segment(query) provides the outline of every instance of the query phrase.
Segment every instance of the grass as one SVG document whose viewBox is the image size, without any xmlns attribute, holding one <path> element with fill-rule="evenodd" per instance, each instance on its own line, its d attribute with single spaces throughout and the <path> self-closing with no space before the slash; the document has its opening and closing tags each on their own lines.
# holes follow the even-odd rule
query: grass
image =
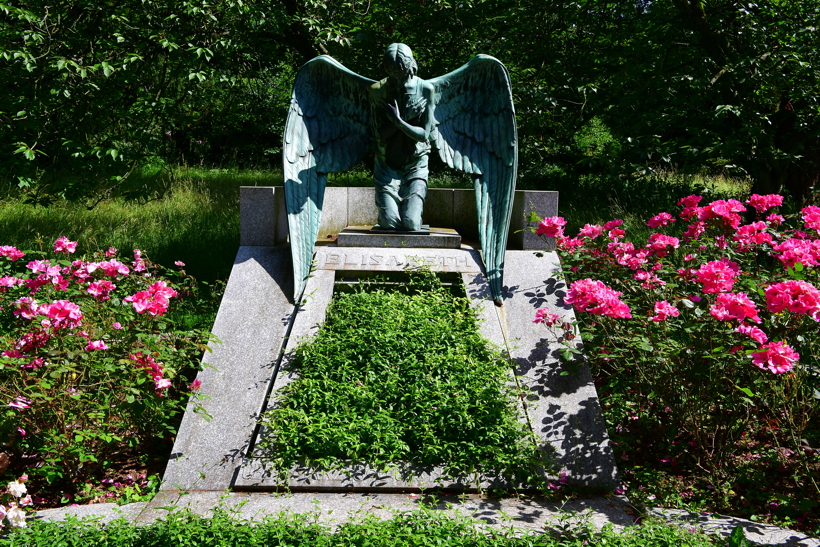
<svg viewBox="0 0 820 547">
<path fill-rule="evenodd" d="M 239 186 L 282 186 L 281 172 L 205 168 L 180 166 L 167 168 L 149 167 L 133 174 L 110 198 L 97 202 L 54 201 L 50 206 L 34 205 L 32 197 L 14 189 L 8 189 L 0 198 L 0 245 L 14 245 L 21 249 L 38 249 L 63 236 L 78 242 L 80 253 L 110 246 L 123 250 L 140 249 L 155 262 L 169 266 L 178 260 L 186 263 L 186 271 L 200 280 L 210 282 L 228 277 L 239 243 Z M 364 169 L 348 173 L 334 174 L 329 177 L 328 186 L 368 186 L 373 183 L 369 173 Z M 472 183 L 456 174 L 443 174 L 430 182 L 432 187 L 472 187 Z"/>
<path fill-rule="evenodd" d="M 475 313 L 464 296 L 454 296 L 431 271 L 412 272 L 408 282 L 390 286 L 373 281 L 348 294 L 337 292 L 328 309 L 325 321 L 314 338 L 298 346 L 292 367 L 299 377 L 283 389 L 275 406 L 263 420 L 268 431 L 261 444 L 262 451 L 284 472 L 298 461 L 306 461 L 320 468 L 338 468 L 350 463 L 365 463 L 381 469 L 404 462 L 427 466 L 441 466 L 451 476 L 467 477 L 475 473 L 528 483 L 537 480 L 531 469 L 538 464 L 538 451 L 528 431 L 518 420 L 510 383 L 511 364 L 479 334 Z"/>
<path fill-rule="evenodd" d="M 224 510 L 217 510 L 208 518 L 181 511 L 171 512 L 165 519 L 137 526 L 122 519 L 103 525 L 71 519 L 61 523 L 36 522 L 29 529 L 18 529 L 4 537 L 0 536 L 0 547 L 45 546 L 50 545 L 112 547 L 232 547 L 238 546 L 339 547 L 389 547 L 422 546 L 453 547 L 582 547 L 588 545 L 606 545 L 614 547 L 664 547 L 672 545 L 685 545 L 691 547 L 725 546 L 725 539 L 652 521 L 620 531 L 608 526 L 598 533 L 590 526 L 560 526 L 549 533 L 523 532 L 507 527 L 500 529 L 480 529 L 471 518 L 447 516 L 431 509 L 395 514 L 391 519 L 383 521 L 371 515 L 363 515 L 334 529 L 318 522 L 319 515 L 314 513 L 298 514 L 285 513 L 252 522 Z"/>
</svg>

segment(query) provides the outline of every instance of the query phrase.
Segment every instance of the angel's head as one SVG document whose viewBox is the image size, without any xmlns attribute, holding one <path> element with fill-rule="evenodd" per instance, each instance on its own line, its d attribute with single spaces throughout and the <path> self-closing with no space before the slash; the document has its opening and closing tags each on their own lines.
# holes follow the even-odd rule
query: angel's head
<svg viewBox="0 0 820 547">
<path fill-rule="evenodd" d="M 383 66 L 389 77 L 401 80 L 405 79 L 410 76 L 415 76 L 417 72 L 418 66 L 413 56 L 411 49 L 406 44 L 400 43 L 395 43 L 388 46 L 383 57 Z"/>
</svg>

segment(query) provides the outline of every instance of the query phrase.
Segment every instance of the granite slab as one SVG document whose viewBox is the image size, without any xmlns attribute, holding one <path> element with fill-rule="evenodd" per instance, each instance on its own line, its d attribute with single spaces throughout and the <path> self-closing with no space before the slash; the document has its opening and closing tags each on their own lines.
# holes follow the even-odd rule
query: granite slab
<svg viewBox="0 0 820 547">
<path fill-rule="evenodd" d="M 374 230 L 372 226 L 349 226 L 338 234 L 337 245 L 341 247 L 366 247 L 378 249 L 387 248 L 426 248 L 459 249 L 461 245 L 461 236 L 453 229 L 431 227 L 426 233 L 399 233 Z"/>
<path fill-rule="evenodd" d="M 164 476 L 162 488 L 177 490 L 224 490 L 230 487 L 236 471 L 250 445 L 258 417 L 263 409 L 294 310 L 288 296 L 292 294 L 292 273 L 289 247 L 242 246 L 239 250 L 212 331 L 220 342 L 209 344 L 210 350 L 203 358 L 204 368 L 196 377 L 202 382 L 200 392 L 207 397 L 201 403 L 210 420 L 190 402 L 183 418 Z"/>
</svg>

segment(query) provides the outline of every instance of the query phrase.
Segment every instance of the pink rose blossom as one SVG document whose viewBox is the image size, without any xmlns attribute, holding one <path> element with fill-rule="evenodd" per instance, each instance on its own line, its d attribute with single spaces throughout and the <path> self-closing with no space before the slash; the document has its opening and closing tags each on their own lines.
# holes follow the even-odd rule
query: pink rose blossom
<svg viewBox="0 0 820 547">
<path fill-rule="evenodd" d="M 654 273 L 643 270 L 637 270 L 633 277 L 634 279 L 642 282 L 641 287 L 645 289 L 652 289 L 666 285 L 666 282 L 657 277 Z"/>
<path fill-rule="evenodd" d="M 51 264 L 50 260 L 35 260 L 30 262 L 25 266 L 30 270 L 35 273 L 46 273 Z"/>
<path fill-rule="evenodd" d="M 51 336 L 46 332 L 35 330 L 25 334 L 15 341 L 14 349 L 27 353 L 31 352 L 46 345 Z"/>
<path fill-rule="evenodd" d="M 732 237 L 740 243 L 740 250 L 747 251 L 754 245 L 758 245 L 766 243 L 772 243 L 772 238 L 771 234 L 765 232 L 767 225 L 763 222 L 759 221 L 748 225 L 740 226 Z"/>
<path fill-rule="evenodd" d="M 201 387 L 202 383 L 197 377 L 187 388 L 191 391 L 199 391 Z"/>
<path fill-rule="evenodd" d="M 0 257 L 5 257 L 10 258 L 13 262 L 26 255 L 23 253 L 16 248 L 12 246 L 0 246 Z"/>
<path fill-rule="evenodd" d="M 804 223 L 805 228 L 808 230 L 816 230 L 820 233 L 820 206 L 809 206 L 801 209 L 801 213 Z"/>
<path fill-rule="evenodd" d="M 623 220 L 619 219 L 614 219 L 604 224 L 603 229 L 603 231 L 609 231 L 614 229 L 622 225 L 623 224 Z"/>
<path fill-rule="evenodd" d="M 548 326 L 552 326 L 561 322 L 561 317 L 557 314 L 549 312 L 548 308 L 541 308 L 536 311 L 535 318 L 533 321 L 535 323 L 544 323 Z"/>
<path fill-rule="evenodd" d="M 86 290 L 88 294 L 92 295 L 99 301 L 104 301 L 110 299 L 109 292 L 117 287 L 110 280 L 102 280 L 90 283 Z"/>
<path fill-rule="evenodd" d="M 647 263 L 650 255 L 651 251 L 647 249 L 635 249 L 634 245 L 630 242 L 620 242 L 616 241 L 608 244 L 607 249 L 615 258 L 618 263 L 633 270 L 637 270 Z"/>
<path fill-rule="evenodd" d="M 586 237 L 590 239 L 595 239 L 603 234 L 604 230 L 602 226 L 596 224 L 596 225 L 585 224 L 585 225 L 579 232 L 579 236 Z"/>
<path fill-rule="evenodd" d="M 703 293 L 716 293 L 730 291 L 740 271 L 739 267 L 735 262 L 725 260 L 707 262 L 694 272 L 697 281 L 703 284 Z"/>
<path fill-rule="evenodd" d="M 815 266 L 820 264 L 820 240 L 810 240 L 799 238 L 791 238 L 774 246 L 773 250 L 776 256 L 786 268 L 793 267 L 799 262 L 804 266 Z"/>
<path fill-rule="evenodd" d="M 109 247 L 107 251 L 103 254 L 107 257 L 112 257 L 116 256 L 117 252 L 117 249 L 113 247 Z"/>
<path fill-rule="evenodd" d="M 174 262 L 175 265 L 179 267 L 184 267 L 185 265 L 185 263 L 181 261 L 178 260 Z"/>
<path fill-rule="evenodd" d="M 135 362 L 136 366 L 144 370 L 150 374 L 155 383 L 162 379 L 163 363 L 157 363 L 152 356 L 144 354 L 141 352 L 137 352 L 130 355 L 130 359 Z"/>
<path fill-rule="evenodd" d="M 115 322 L 112 324 L 112 328 L 116 330 L 119 330 L 123 328 L 121 324 L 119 322 Z"/>
<path fill-rule="evenodd" d="M 70 241 L 65 237 L 60 237 L 55 241 L 54 246 L 54 252 L 70 254 L 76 252 L 77 242 Z"/>
<path fill-rule="evenodd" d="M 783 196 L 776 194 L 760 195 L 756 194 L 752 194 L 748 201 L 746 203 L 755 209 L 758 213 L 762 213 L 773 207 L 781 206 L 783 202 Z"/>
<path fill-rule="evenodd" d="M 176 297 L 178 293 L 172 288 L 167 286 L 164 281 L 158 281 L 151 285 L 147 291 L 140 291 L 133 295 L 127 296 L 124 300 L 131 303 L 136 311 L 141 314 L 147 311 L 150 315 L 162 315 L 167 311 L 169 303 L 167 298 Z"/>
<path fill-rule="evenodd" d="M 651 249 L 657 257 L 662 258 L 668 255 L 667 248 L 671 247 L 675 249 L 679 247 L 680 242 L 678 238 L 658 233 L 654 233 L 649 236 L 647 247 Z"/>
<path fill-rule="evenodd" d="M 664 321 L 669 317 L 676 317 L 680 315 L 679 309 L 665 300 L 664 301 L 656 302 L 654 306 L 654 312 L 656 314 L 649 319 L 656 322 Z"/>
<path fill-rule="evenodd" d="M 739 213 L 746 210 L 742 203 L 733 199 L 727 200 L 717 200 L 702 208 L 698 213 L 698 219 L 702 221 L 716 220 L 725 226 L 735 228 L 740 225 L 741 219 Z"/>
<path fill-rule="evenodd" d="M 30 361 L 21 365 L 21 368 L 29 372 L 34 371 L 42 367 L 44 362 L 43 358 L 38 357 L 33 359 Z"/>
<path fill-rule="evenodd" d="M 698 239 L 705 232 L 706 228 L 706 223 L 701 221 L 696 221 L 688 226 L 686 230 L 683 235 L 683 239 L 686 241 L 690 241 Z"/>
<path fill-rule="evenodd" d="M 563 236 L 563 228 L 566 224 L 565 218 L 556 216 L 554 217 L 548 217 L 543 219 L 536 228 L 536 234 L 548 237 L 558 237 Z"/>
<path fill-rule="evenodd" d="M 773 284 L 766 288 L 765 292 L 767 309 L 773 313 L 780 313 L 786 310 L 796 313 L 809 315 L 816 321 L 820 321 L 820 290 L 810 283 L 802 280 L 789 280 L 787 281 Z"/>
<path fill-rule="evenodd" d="M 578 311 L 586 311 L 592 314 L 604 315 L 615 318 L 632 318 L 631 314 L 628 306 L 618 298 L 622 294 L 610 288 L 600 281 L 589 279 L 583 279 L 572 283 L 569 291 L 563 302 L 573 305 Z"/>
<path fill-rule="evenodd" d="M 55 327 L 60 328 L 73 328 L 79 326 L 80 321 L 83 317 L 83 313 L 78 305 L 66 300 L 58 300 L 51 304 L 40 306 L 38 310 L 38 314 L 45 315 L 51 319 Z"/>
<path fill-rule="evenodd" d="M 105 344 L 105 342 L 101 340 L 92 341 L 87 344 L 85 348 L 85 352 L 86 351 L 106 350 L 110 348 Z"/>
<path fill-rule="evenodd" d="M 95 264 L 98 268 L 102 269 L 105 274 L 110 277 L 115 277 L 119 275 L 128 275 L 130 272 L 129 267 L 113 258 L 108 261 L 103 261 Z"/>
<path fill-rule="evenodd" d="M 752 353 L 752 361 L 754 365 L 765 370 L 767 367 L 771 372 L 776 374 L 790 371 L 798 360 L 800 356 L 789 346 L 781 341 L 776 341 L 761 346 L 758 351 Z"/>
<path fill-rule="evenodd" d="M 663 212 L 651 218 L 647 222 L 647 226 L 654 229 L 663 226 L 667 226 L 676 221 L 670 213 Z"/>
<path fill-rule="evenodd" d="M 0 278 L 0 292 L 6 292 L 10 288 L 20 285 L 24 284 L 25 282 L 24 280 L 13 276 L 5 276 Z"/>
<path fill-rule="evenodd" d="M 25 319 L 32 320 L 38 313 L 39 306 L 34 298 L 28 297 L 21 297 L 15 301 L 15 309 L 13 313 L 20 316 Z"/>
<path fill-rule="evenodd" d="M 764 344 L 768 341 L 768 337 L 761 329 L 756 326 L 749 325 L 748 323 L 742 322 L 738 326 L 735 330 L 736 333 L 748 335 L 752 339 L 759 344 Z"/>
<path fill-rule="evenodd" d="M 165 389 L 170 388 L 172 384 L 171 380 L 166 378 L 161 378 L 163 379 L 160 379 L 155 382 L 157 390 L 161 389 Z"/>
<path fill-rule="evenodd" d="M 585 241 L 580 238 L 571 238 L 562 236 L 556 237 L 556 246 L 560 249 L 566 251 L 573 251 L 573 249 L 583 247 Z"/>
<path fill-rule="evenodd" d="M 755 322 L 760 322 L 760 318 L 755 303 L 744 293 L 722 293 L 717 296 L 716 302 L 710 308 L 709 313 L 718 320 L 723 321 L 727 321 L 736 320 L 741 321 L 749 319 Z"/>
<path fill-rule="evenodd" d="M 678 205 L 688 208 L 692 208 L 697 207 L 700 202 L 703 198 L 702 196 L 690 195 L 679 200 Z"/>
<path fill-rule="evenodd" d="M 771 214 L 766 217 L 766 221 L 773 226 L 778 226 L 785 222 L 785 218 L 781 215 L 777 214 Z"/>
</svg>

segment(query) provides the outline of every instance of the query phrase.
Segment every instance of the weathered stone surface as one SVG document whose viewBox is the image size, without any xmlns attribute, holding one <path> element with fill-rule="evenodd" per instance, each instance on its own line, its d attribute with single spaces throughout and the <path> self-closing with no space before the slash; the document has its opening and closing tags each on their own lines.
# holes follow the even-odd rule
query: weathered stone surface
<svg viewBox="0 0 820 547">
<path fill-rule="evenodd" d="M 334 187 L 326 189 L 324 196 L 318 238 L 324 238 L 338 234 L 341 231 L 349 224 L 348 219 L 348 187 Z"/>
<path fill-rule="evenodd" d="M 555 238 L 547 238 L 546 242 L 539 236 L 528 229 L 529 224 L 527 220 L 532 211 L 542 218 L 558 216 L 558 191 L 515 191 L 508 243 L 508 249 L 521 250 L 555 250 Z"/>
<path fill-rule="evenodd" d="M 283 189 L 274 187 L 256 187 L 242 186 L 240 190 L 240 246 L 256 246 L 275 245 L 277 213 L 274 203 L 276 191 Z"/>
<path fill-rule="evenodd" d="M 545 307 L 572 323 L 575 317 L 571 306 L 563 304 L 563 298 L 566 294 L 566 285 L 560 278 L 560 264 L 555 252 L 544 252 L 540 259 L 533 251 L 507 251 L 504 278 L 504 312 L 508 329 L 510 353 L 516 363 L 519 380 L 527 392 L 525 399 L 527 410 L 535 435 L 543 440 L 545 451 L 554 450 L 560 469 L 567 472 L 570 481 L 604 487 L 617 486 L 618 474 L 608 437 L 605 423 L 589 369 L 584 363 L 565 363 L 558 354 L 566 340 L 581 349 L 580 336 L 568 341 L 567 333 L 559 328 L 549 328 L 533 322 L 536 310 Z"/>
<path fill-rule="evenodd" d="M 323 526 L 335 530 L 341 525 L 370 515 L 386 521 L 400 514 L 418 510 L 431 510 L 451 516 L 470 517 L 483 529 L 514 529 L 520 532 L 547 532 L 567 526 L 585 526 L 589 523 L 598 530 L 608 524 L 619 530 L 635 524 L 634 509 L 624 496 L 574 499 L 558 503 L 540 497 L 519 496 L 507 498 L 493 498 L 472 494 L 449 495 L 439 493 L 436 497 L 413 494 L 359 493 L 275 493 L 196 491 L 188 493 L 162 490 L 150 503 L 142 502 L 119 506 L 112 503 L 67 507 L 38 511 L 34 519 L 55 522 L 63 521 L 69 515 L 91 522 L 106 523 L 119 517 L 142 525 L 167 518 L 170 510 L 187 510 L 206 519 L 217 509 L 230 512 L 239 519 L 257 521 L 284 513 L 306 514 Z M 805 547 L 820 547 L 820 539 L 796 531 L 733 517 L 691 513 L 681 510 L 653 508 L 650 513 L 678 525 L 728 537 L 736 526 L 742 526 L 747 539 L 761 545 Z"/>
<path fill-rule="evenodd" d="M 288 228 L 283 187 L 252 187 L 240 187 L 240 245 L 282 245 L 288 242 Z M 376 225 L 378 216 L 374 200 L 374 189 L 370 187 L 328 187 L 325 193 L 319 233 L 320 241 L 336 235 L 348 226 Z M 478 239 L 475 192 L 469 189 L 438 189 L 430 188 L 427 195 L 423 217 L 424 223 L 436 228 L 452 228 L 465 238 Z M 557 215 L 557 192 L 520 190 L 515 192 L 508 249 L 540 249 L 547 248 L 539 237 L 528 231 L 520 232 L 528 226 L 524 219 L 532 207 L 542 217 Z"/>
<path fill-rule="evenodd" d="M 348 203 L 347 226 L 356 226 L 373 225 L 378 223 L 378 212 L 375 203 L 375 191 L 373 187 L 348 187 Z"/>
<path fill-rule="evenodd" d="M 275 240 L 274 245 L 278 246 L 288 244 L 289 240 L 289 228 L 287 211 L 285 199 L 285 193 L 282 187 L 277 187 L 274 196 L 275 231 Z"/>
<path fill-rule="evenodd" d="M 456 231 L 451 229 L 430 227 L 428 234 L 408 233 L 388 233 L 371 230 L 372 226 L 361 226 L 351 225 L 338 234 L 337 245 L 341 247 L 370 247 L 378 249 L 385 248 L 426 248 L 459 249 L 461 245 L 461 237 Z"/>
<path fill-rule="evenodd" d="M 471 249 L 416 249 L 408 250 L 349 247 L 345 248 L 330 245 L 322 247 L 318 247 L 314 256 L 315 270 L 322 270 L 399 271 L 403 271 L 409 267 L 424 265 L 435 271 L 480 273 L 482 269 L 479 252 Z"/>
<path fill-rule="evenodd" d="M 291 257 L 288 247 L 256 247 L 242 246 L 239 250 L 212 332 L 222 343 L 211 344 L 212 351 L 202 359 L 208 366 L 197 375 L 202 383 L 201 392 L 209 397 L 201 403 L 212 419 L 208 422 L 189 405 L 182 422 L 165 474 L 162 488 L 189 490 L 224 490 L 230 487 L 235 471 L 246 451 L 264 403 L 294 307 L 288 298 L 292 291 Z"/>
<path fill-rule="evenodd" d="M 437 188 L 429 188 L 427 194 L 423 216 L 423 222 L 433 227 L 452 227 L 453 211 L 453 189 Z"/>
<path fill-rule="evenodd" d="M 490 498 L 477 495 L 454 495 L 440 494 L 434 498 L 418 494 L 352 493 L 260 493 L 234 492 L 221 494 L 214 492 L 197 492 L 185 495 L 175 495 L 171 491 L 159 494 L 139 517 L 141 523 L 167 517 L 167 506 L 184 508 L 204 517 L 210 516 L 215 508 L 237 513 L 238 518 L 256 520 L 286 512 L 309 515 L 324 526 L 334 529 L 343 523 L 373 515 L 385 521 L 401 513 L 427 509 L 452 516 L 471 517 L 478 526 L 497 529 L 513 527 L 521 531 L 543 532 L 561 524 L 584 525 L 588 522 L 599 529 L 608 523 L 618 527 L 630 526 L 634 519 L 627 512 L 630 508 L 626 502 L 620 499 L 595 498 L 554 503 L 539 497 Z"/>
<path fill-rule="evenodd" d="M 65 521 L 69 516 L 82 520 L 91 521 L 100 524 L 105 524 L 118 519 L 124 519 L 130 522 L 135 522 L 140 514 L 147 506 L 149 502 L 137 502 L 119 506 L 115 503 L 107 503 L 88 505 L 81 505 L 38 511 L 32 520 L 39 520 L 53 522 Z"/>
<path fill-rule="evenodd" d="M 452 223 L 451 227 L 457 231 L 466 239 L 479 239 L 477 213 L 475 190 L 464 189 L 453 189 L 453 206 Z"/>
</svg>

